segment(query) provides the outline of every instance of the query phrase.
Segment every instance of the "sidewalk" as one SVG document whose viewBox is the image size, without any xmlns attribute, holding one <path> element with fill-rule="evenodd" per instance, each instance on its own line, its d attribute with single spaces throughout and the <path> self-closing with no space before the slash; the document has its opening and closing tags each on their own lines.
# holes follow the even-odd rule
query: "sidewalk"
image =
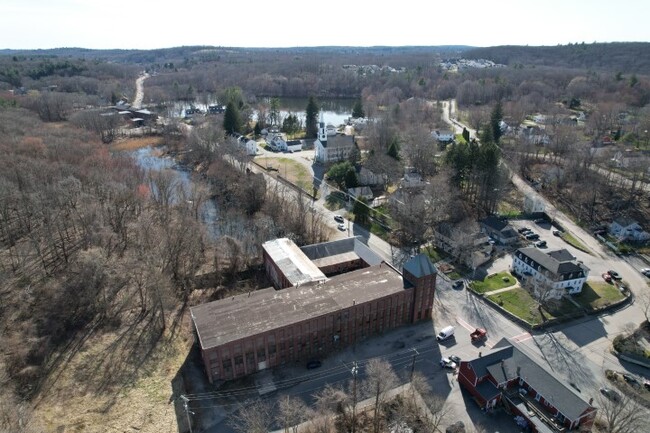
<svg viewBox="0 0 650 433">
<path fill-rule="evenodd" d="M 516 284 L 511 286 L 483 293 L 483 296 L 487 297 L 492 295 L 501 293 L 513 290 L 522 287 L 518 284 Z"/>
</svg>

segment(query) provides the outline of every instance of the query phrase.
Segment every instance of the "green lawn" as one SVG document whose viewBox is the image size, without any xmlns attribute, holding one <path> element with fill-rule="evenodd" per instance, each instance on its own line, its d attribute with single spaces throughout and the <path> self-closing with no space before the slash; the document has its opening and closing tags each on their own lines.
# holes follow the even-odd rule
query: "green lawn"
<svg viewBox="0 0 650 433">
<path fill-rule="evenodd" d="M 431 246 L 426 246 L 425 248 L 425 252 L 433 263 L 435 263 L 443 259 L 443 253 L 437 249 Z"/>
<path fill-rule="evenodd" d="M 602 308 L 612 304 L 623 299 L 624 296 L 617 287 L 612 284 L 609 284 L 603 281 L 604 282 L 591 282 L 584 284 L 581 293 L 577 295 L 573 295 L 573 300 L 588 310 L 592 310 Z"/>
<path fill-rule="evenodd" d="M 561 236 L 562 239 L 569 244 L 580 250 L 592 255 L 591 251 L 578 240 L 568 232 L 563 232 Z"/>
<path fill-rule="evenodd" d="M 488 276 L 482 281 L 473 281 L 470 285 L 473 290 L 478 293 L 483 293 L 508 287 L 515 285 L 517 281 L 515 277 L 508 272 L 499 272 L 501 273 L 493 274 Z"/>
<path fill-rule="evenodd" d="M 540 324 L 543 322 L 542 316 L 539 310 L 537 301 L 525 290 L 521 288 L 516 288 L 508 291 L 493 295 L 487 297 L 489 300 L 499 305 L 506 310 L 518 317 L 533 325 Z"/>
</svg>

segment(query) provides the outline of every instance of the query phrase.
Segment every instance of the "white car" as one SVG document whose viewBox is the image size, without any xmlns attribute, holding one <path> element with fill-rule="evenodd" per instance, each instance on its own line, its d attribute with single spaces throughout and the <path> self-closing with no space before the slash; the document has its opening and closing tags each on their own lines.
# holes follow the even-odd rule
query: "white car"
<svg viewBox="0 0 650 433">
<path fill-rule="evenodd" d="M 454 370 L 457 366 L 457 365 L 455 362 L 448 358 L 442 358 L 440 362 L 441 367 Z"/>
<path fill-rule="evenodd" d="M 650 278 L 650 268 L 643 268 L 639 271 L 645 276 Z"/>
<path fill-rule="evenodd" d="M 345 224 L 338 224 L 337 228 L 341 231 L 346 231 L 346 227 Z"/>
</svg>

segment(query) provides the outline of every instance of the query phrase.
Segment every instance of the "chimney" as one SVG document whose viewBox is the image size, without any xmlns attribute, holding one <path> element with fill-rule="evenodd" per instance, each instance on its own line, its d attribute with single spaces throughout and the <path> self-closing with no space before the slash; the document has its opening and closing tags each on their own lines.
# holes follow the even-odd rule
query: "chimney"
<svg viewBox="0 0 650 433">
<path fill-rule="evenodd" d="M 590 398 L 589 403 L 589 405 L 592 405 L 594 399 L 592 398 L 594 397 Z"/>
<path fill-rule="evenodd" d="M 520 375 L 520 370 L 521 370 L 520 366 L 517 366 L 516 373 L 518 378 Z"/>
<path fill-rule="evenodd" d="M 353 306 L 356 305 L 356 301 L 357 300 L 353 299 Z"/>
</svg>

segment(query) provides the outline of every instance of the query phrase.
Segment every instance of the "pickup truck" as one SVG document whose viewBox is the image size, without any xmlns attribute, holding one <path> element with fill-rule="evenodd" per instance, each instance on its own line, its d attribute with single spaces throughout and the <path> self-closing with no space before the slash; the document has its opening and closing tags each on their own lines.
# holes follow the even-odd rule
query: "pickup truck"
<svg viewBox="0 0 650 433">
<path fill-rule="evenodd" d="M 487 336 L 487 331 L 484 329 L 480 328 L 476 328 L 470 335 L 471 340 L 472 342 L 476 342 L 484 340 Z"/>
</svg>

